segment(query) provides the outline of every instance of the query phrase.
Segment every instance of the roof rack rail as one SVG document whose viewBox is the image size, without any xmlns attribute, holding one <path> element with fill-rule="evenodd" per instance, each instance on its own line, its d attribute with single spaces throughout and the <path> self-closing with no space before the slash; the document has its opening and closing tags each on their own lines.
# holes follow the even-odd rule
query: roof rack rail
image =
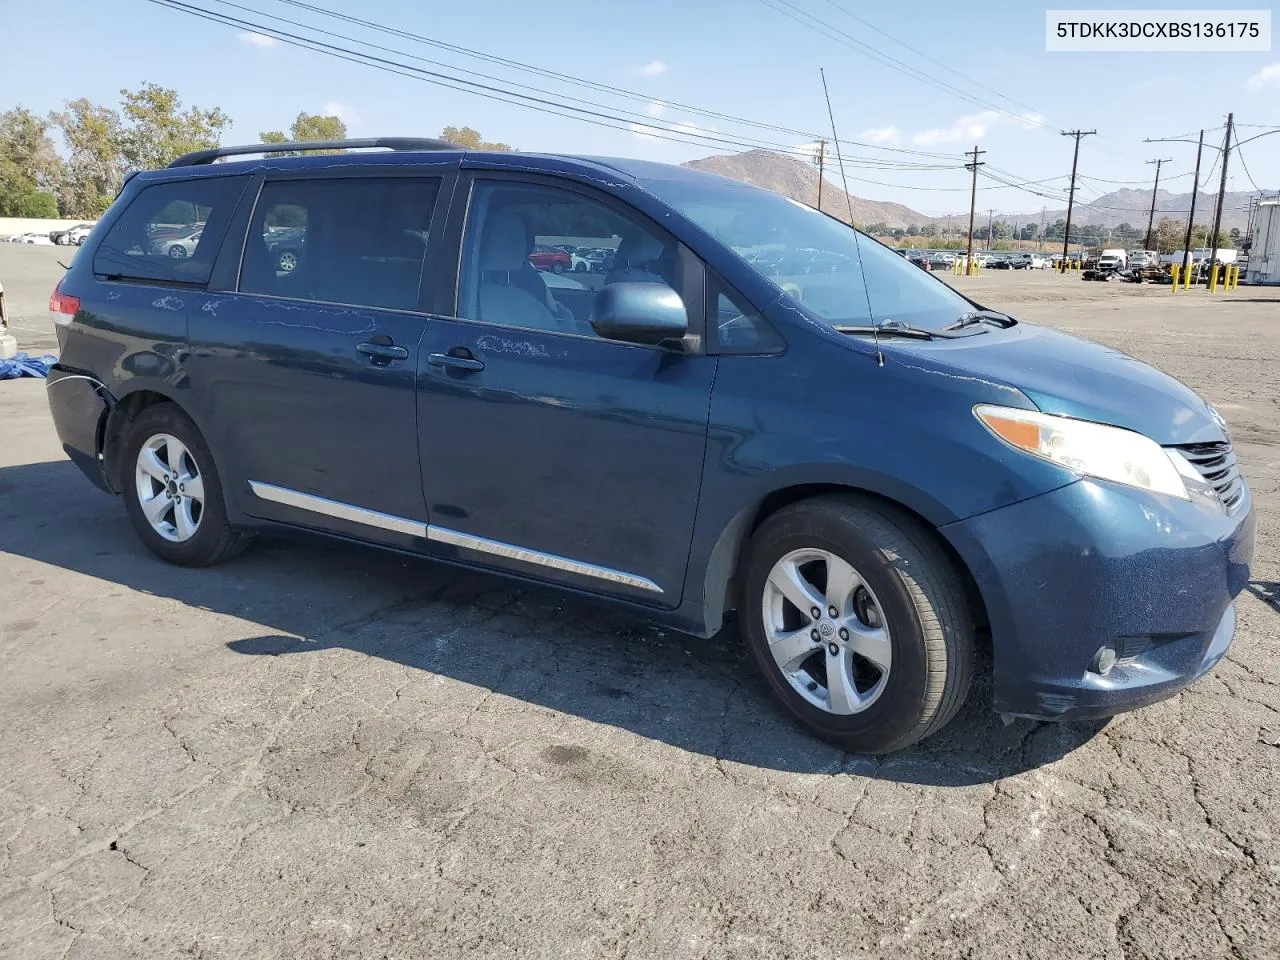
<svg viewBox="0 0 1280 960">
<path fill-rule="evenodd" d="M 182 167 L 208 164 L 220 158 L 243 155 L 367 148 L 384 148 L 396 151 L 460 150 L 465 148 L 437 139 L 423 138 L 383 137 L 358 139 L 249 144 L 245 145 L 220 147 L 190 152 L 179 157 L 170 163 L 169 167 Z"/>
</svg>

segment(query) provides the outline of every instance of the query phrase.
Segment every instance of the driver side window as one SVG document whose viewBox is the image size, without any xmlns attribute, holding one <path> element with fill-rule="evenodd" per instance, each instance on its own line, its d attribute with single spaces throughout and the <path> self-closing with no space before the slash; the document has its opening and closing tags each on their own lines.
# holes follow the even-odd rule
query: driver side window
<svg viewBox="0 0 1280 960">
<path fill-rule="evenodd" d="M 477 181 L 468 210 L 457 311 L 459 317 L 501 325 L 550 332 L 597 336 L 590 323 L 597 293 L 611 283 L 640 281 L 664 284 L 682 291 L 683 260 L 677 243 L 606 204 L 570 190 L 533 183 Z"/>
</svg>

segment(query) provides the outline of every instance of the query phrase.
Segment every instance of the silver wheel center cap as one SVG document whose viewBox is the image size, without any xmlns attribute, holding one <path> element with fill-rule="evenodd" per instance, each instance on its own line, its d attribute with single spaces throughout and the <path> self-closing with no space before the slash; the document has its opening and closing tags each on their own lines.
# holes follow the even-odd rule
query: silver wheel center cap
<svg viewBox="0 0 1280 960">
<path fill-rule="evenodd" d="M 824 619 L 819 624 L 818 629 L 821 636 L 825 638 L 830 638 L 835 633 L 835 626 L 829 621 Z"/>
</svg>

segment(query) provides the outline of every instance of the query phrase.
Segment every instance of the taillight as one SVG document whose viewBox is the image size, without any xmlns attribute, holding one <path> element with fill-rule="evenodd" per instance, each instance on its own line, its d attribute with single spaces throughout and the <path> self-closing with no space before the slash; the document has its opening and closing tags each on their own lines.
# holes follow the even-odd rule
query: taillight
<svg viewBox="0 0 1280 960">
<path fill-rule="evenodd" d="M 80 298 L 61 293 L 61 280 L 50 297 L 49 306 L 50 319 L 56 325 L 66 326 L 71 323 L 80 306 Z"/>
</svg>

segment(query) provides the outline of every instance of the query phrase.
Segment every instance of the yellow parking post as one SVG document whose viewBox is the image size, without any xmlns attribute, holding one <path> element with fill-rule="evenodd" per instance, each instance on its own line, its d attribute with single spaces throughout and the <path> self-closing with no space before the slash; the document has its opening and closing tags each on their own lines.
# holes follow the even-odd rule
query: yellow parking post
<svg viewBox="0 0 1280 960">
<path fill-rule="evenodd" d="M 1211 293 L 1216 292 L 1218 284 L 1219 272 L 1219 264 L 1215 261 L 1211 266 L 1210 270 L 1209 287 L 1209 292 Z"/>
<path fill-rule="evenodd" d="M 1178 292 L 1181 269 L 1180 264 L 1174 263 L 1171 266 L 1172 281 L 1171 292 L 1176 294 L 1177 290 Z"/>
<path fill-rule="evenodd" d="M 1240 267 L 1234 264 L 1231 268 L 1231 287 L 1232 291 L 1238 287 L 1239 281 Z"/>
<path fill-rule="evenodd" d="M 1188 290 L 1191 288 L 1191 280 L 1192 276 L 1195 271 L 1195 264 L 1193 262 L 1188 264 L 1185 269 L 1183 289 Z"/>
</svg>

